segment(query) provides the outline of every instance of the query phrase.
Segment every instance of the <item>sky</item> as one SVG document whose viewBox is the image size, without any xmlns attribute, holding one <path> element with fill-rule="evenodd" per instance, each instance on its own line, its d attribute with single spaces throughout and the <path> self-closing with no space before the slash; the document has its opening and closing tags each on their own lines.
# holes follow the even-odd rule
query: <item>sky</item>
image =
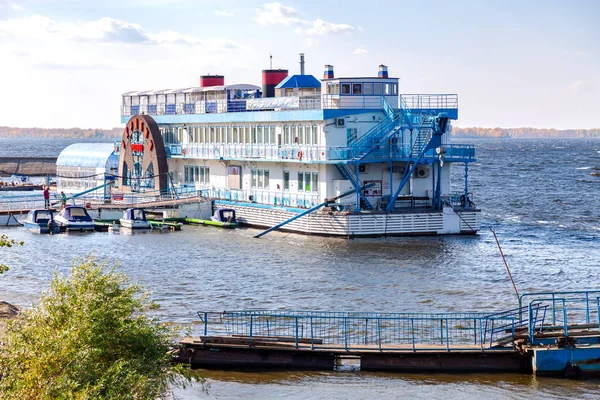
<svg viewBox="0 0 600 400">
<path fill-rule="evenodd" d="M 224 74 L 226 84 L 245 83 L 261 85 L 261 70 L 269 68 L 269 54 L 273 55 L 273 67 L 299 73 L 298 53 L 305 53 L 306 73 L 322 78 L 325 63 L 333 65 L 335 77 L 376 76 L 379 63 L 388 66 L 390 77 L 400 77 L 400 93 L 458 93 L 460 118 L 453 125 L 461 127 L 521 127 L 575 129 L 600 128 L 600 0 L 518 0 L 393 1 L 317 0 L 290 1 L 214 0 L 0 0 L 0 126 L 58 128 L 110 128 L 120 126 L 120 94 L 131 91 L 199 86 L 199 75 Z"/>
</svg>

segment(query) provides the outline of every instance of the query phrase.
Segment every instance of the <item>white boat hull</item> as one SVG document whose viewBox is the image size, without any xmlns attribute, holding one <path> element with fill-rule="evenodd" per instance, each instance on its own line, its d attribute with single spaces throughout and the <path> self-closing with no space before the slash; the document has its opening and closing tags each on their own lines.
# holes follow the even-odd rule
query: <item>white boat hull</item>
<svg viewBox="0 0 600 400">
<path fill-rule="evenodd" d="M 454 211 L 450 209 L 445 211 L 435 210 L 426 210 L 407 213 L 364 212 L 358 213 L 317 211 L 302 217 L 283 226 L 281 230 L 307 234 L 348 237 L 400 236 L 421 235 L 436 235 L 475 234 L 480 228 L 480 210 L 475 209 Z M 270 228 L 298 214 L 282 208 L 262 208 L 219 202 L 215 202 L 217 206 L 225 206 L 235 209 L 239 224 L 262 228 Z"/>
<path fill-rule="evenodd" d="M 130 229 L 151 229 L 152 227 L 151 223 L 147 221 L 130 220 L 128 219 L 121 218 L 120 221 L 121 226 Z"/>
</svg>

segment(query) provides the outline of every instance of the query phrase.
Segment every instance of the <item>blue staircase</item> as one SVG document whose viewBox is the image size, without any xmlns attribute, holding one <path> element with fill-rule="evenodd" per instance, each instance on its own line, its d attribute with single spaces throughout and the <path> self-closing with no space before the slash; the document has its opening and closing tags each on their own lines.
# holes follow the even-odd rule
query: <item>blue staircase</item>
<svg viewBox="0 0 600 400">
<path fill-rule="evenodd" d="M 354 169 L 353 165 L 345 164 L 335 164 L 337 169 L 344 178 L 352 183 L 355 189 L 363 186 L 363 185 L 358 178 Z M 358 192 L 360 197 L 364 202 L 364 208 L 371 210 L 373 209 L 373 207 L 369 200 L 364 196 L 364 192 L 362 190 Z"/>
</svg>

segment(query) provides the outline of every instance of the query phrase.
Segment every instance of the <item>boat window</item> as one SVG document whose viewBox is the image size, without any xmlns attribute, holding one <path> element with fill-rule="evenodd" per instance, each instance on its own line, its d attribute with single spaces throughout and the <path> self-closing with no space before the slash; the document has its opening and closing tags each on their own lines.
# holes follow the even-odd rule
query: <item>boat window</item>
<svg viewBox="0 0 600 400">
<path fill-rule="evenodd" d="M 81 217 L 86 216 L 86 212 L 85 209 L 76 207 L 78 208 L 71 208 L 70 211 L 70 215 L 74 217 Z"/>
<path fill-rule="evenodd" d="M 288 191 L 289 191 L 289 185 L 290 175 L 289 171 L 283 171 L 283 190 Z"/>
<path fill-rule="evenodd" d="M 314 125 L 316 126 L 312 126 L 312 133 L 313 137 L 312 144 L 314 145 L 318 145 L 319 142 L 318 137 L 318 126 Z"/>
<path fill-rule="evenodd" d="M 304 187 L 306 192 L 311 192 L 311 173 L 309 172 L 305 172 L 304 175 Z"/>
<path fill-rule="evenodd" d="M 350 84 L 348 83 L 342 83 L 341 86 L 341 94 L 350 94 Z"/>
<path fill-rule="evenodd" d="M 382 84 L 380 83 L 374 83 L 374 94 L 377 95 L 381 95 L 382 93 Z"/>
<path fill-rule="evenodd" d="M 362 93 L 362 84 L 358 83 L 353 83 L 352 86 L 352 94 L 355 95 L 361 95 Z"/>
<path fill-rule="evenodd" d="M 261 189 L 269 189 L 269 171 L 260 169 L 252 169 L 251 172 L 252 179 L 251 180 L 251 184 L 252 188 Z"/>
<path fill-rule="evenodd" d="M 303 192 L 304 190 L 304 173 L 302 172 L 298 172 L 298 190 L 299 192 Z"/>
<path fill-rule="evenodd" d="M 363 84 L 364 88 L 364 95 L 372 95 L 373 93 L 373 83 L 365 83 Z"/>
<path fill-rule="evenodd" d="M 395 95 L 398 93 L 398 86 L 395 82 L 393 85 L 392 83 L 392 94 Z"/>
<path fill-rule="evenodd" d="M 391 84 L 389 83 L 385 83 L 384 85 L 384 89 L 385 95 L 390 95 L 391 93 Z"/>
<path fill-rule="evenodd" d="M 313 192 L 317 192 L 318 190 L 318 172 L 313 172 L 312 175 L 312 190 Z"/>
</svg>

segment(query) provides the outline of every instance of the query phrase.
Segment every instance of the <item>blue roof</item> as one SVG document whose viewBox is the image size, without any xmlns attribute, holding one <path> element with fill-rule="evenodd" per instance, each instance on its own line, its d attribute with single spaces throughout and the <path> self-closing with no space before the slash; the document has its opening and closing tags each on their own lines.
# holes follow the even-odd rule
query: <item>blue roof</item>
<svg viewBox="0 0 600 400">
<path fill-rule="evenodd" d="M 276 89 L 289 88 L 321 88 L 321 82 L 312 75 L 294 75 L 287 77 L 276 86 Z"/>
<path fill-rule="evenodd" d="M 58 166 L 69 166 L 86 167 L 107 168 L 118 166 L 118 157 L 113 153 L 115 147 L 113 143 L 76 143 L 65 148 L 58 156 L 56 164 Z"/>
</svg>

